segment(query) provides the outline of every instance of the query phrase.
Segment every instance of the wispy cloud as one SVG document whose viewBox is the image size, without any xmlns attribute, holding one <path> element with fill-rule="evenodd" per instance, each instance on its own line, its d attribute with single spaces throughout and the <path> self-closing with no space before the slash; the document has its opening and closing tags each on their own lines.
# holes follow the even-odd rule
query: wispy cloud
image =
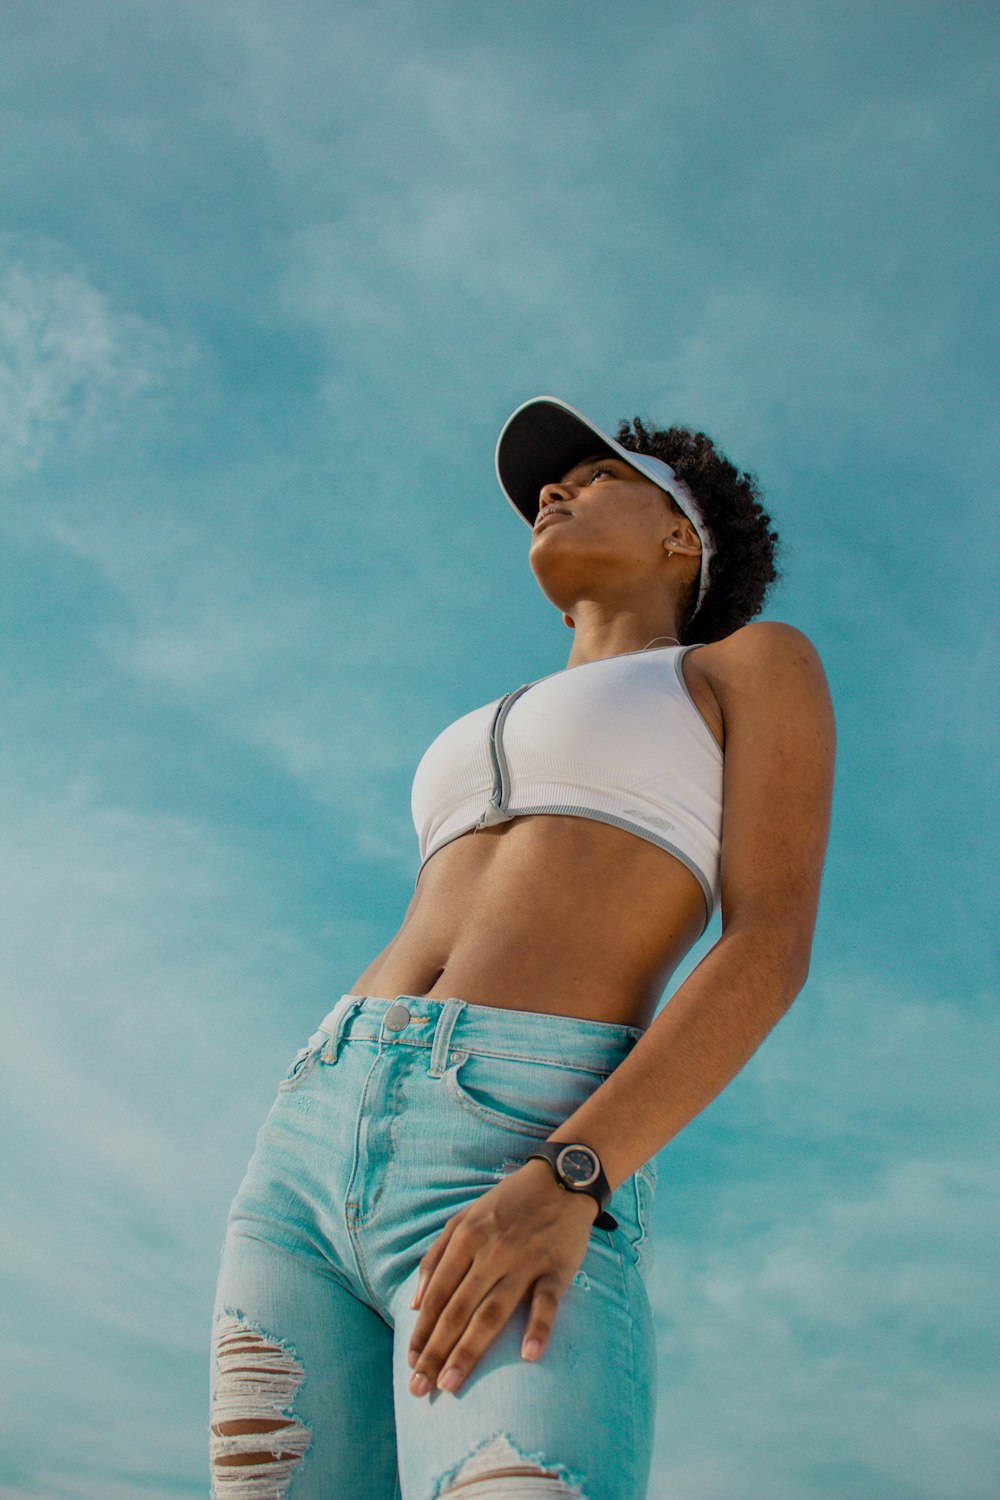
<svg viewBox="0 0 1000 1500">
<path fill-rule="evenodd" d="M 162 509 L 103 507 L 83 519 L 52 517 L 46 526 L 52 541 L 89 563 L 123 609 L 97 631 L 96 644 L 118 671 L 193 711 L 234 741 L 257 749 L 310 798 L 336 812 L 355 833 L 358 847 L 387 859 L 401 871 L 414 866 L 415 840 L 405 796 L 405 780 L 415 767 L 416 737 L 399 733 L 399 719 L 432 718 L 413 681 L 414 651 L 399 651 L 408 634 L 408 595 L 386 589 L 376 605 L 360 600 L 347 553 L 338 575 L 314 587 L 289 563 L 249 547 L 238 525 L 220 529 L 177 514 L 166 503 Z"/>
<path fill-rule="evenodd" d="M 3 1135 L 17 1146 L 5 1163 L 5 1199 L 18 1234 L 4 1238 L 0 1265 L 6 1309 L 3 1404 L 23 1455 L 31 1455 L 32 1495 L 144 1494 L 155 1473 L 157 1493 L 182 1495 L 207 1461 L 207 1328 L 225 1213 L 264 1111 L 288 1059 L 325 1009 L 345 945 L 365 943 L 366 919 L 338 912 L 327 956 L 283 905 L 280 869 L 202 825 L 101 801 L 100 779 L 80 768 L 69 786 L 59 756 L 5 785 L 4 844 L 17 855 L 6 867 L 2 903 L 3 984 L 0 999 L 6 1043 L 0 1063 Z M 148 1442 L 137 1443 L 152 1398 L 159 1414 Z M 46 796 L 27 795 L 28 780 L 49 783 Z M 0 1468 L 0 1487 L 13 1478 L 13 1457 Z M 59 1348 L 54 1366 L 43 1351 Z"/>
<path fill-rule="evenodd" d="M 65 248 L 40 236 L 0 235 L 0 471 L 9 478 L 37 470 L 54 443 L 68 444 L 83 455 L 108 439 L 139 398 L 149 398 L 168 377 L 192 358 L 192 348 L 141 315 L 118 308 L 77 270 Z"/>
<path fill-rule="evenodd" d="M 999 1455 L 983 1377 L 998 1335 L 991 1248 L 1000 1232 L 1000 1194 L 993 1101 L 1000 1028 L 988 996 L 977 1005 L 901 990 L 882 977 L 861 970 L 828 991 L 822 979 L 756 1058 L 745 1077 L 661 1158 L 653 1294 L 661 1356 L 661 1405 L 654 1494 L 696 1500 L 726 1500 L 742 1491 L 796 1500 L 827 1493 L 932 1500 L 946 1493 L 974 1500 L 988 1493 Z M 723 1180 L 692 1175 L 708 1137 L 715 1136 L 731 1166 Z"/>
</svg>

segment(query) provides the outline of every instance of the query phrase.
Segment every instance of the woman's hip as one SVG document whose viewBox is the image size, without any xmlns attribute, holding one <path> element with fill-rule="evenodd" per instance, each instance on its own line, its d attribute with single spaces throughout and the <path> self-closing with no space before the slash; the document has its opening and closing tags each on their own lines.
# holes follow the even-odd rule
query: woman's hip
<svg viewBox="0 0 1000 1500">
<path fill-rule="evenodd" d="M 450 1217 L 523 1163 L 534 1146 L 570 1117 L 626 1056 L 641 1034 L 638 1029 L 566 1017 L 406 996 L 390 999 L 344 995 L 293 1057 L 258 1136 L 255 1150 L 230 1212 L 230 1226 L 268 1236 L 293 1253 L 335 1256 L 337 1266 L 361 1277 L 366 1293 L 383 1306 Z M 648 1225 L 657 1175 L 651 1162 L 617 1188 L 608 1209 L 619 1221 L 619 1230 L 592 1232 L 646 1276 L 650 1252 Z"/>
</svg>

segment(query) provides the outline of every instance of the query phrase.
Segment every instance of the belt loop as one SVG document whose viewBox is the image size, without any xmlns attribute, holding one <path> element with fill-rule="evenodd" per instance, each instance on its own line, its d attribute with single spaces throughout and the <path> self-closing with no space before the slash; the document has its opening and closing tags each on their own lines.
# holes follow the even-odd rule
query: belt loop
<svg viewBox="0 0 1000 1500">
<path fill-rule="evenodd" d="M 338 1058 L 339 1043 L 344 1025 L 350 1014 L 360 1006 L 364 997 L 345 993 L 337 1002 L 334 1007 L 320 1024 L 319 1030 L 328 1034 L 331 1039 L 324 1050 L 324 1058 L 335 1064 Z"/>
<path fill-rule="evenodd" d="M 451 1036 L 456 1022 L 466 1003 L 463 999 L 449 998 L 445 1002 L 435 1030 L 428 1075 L 435 1078 L 441 1077 L 447 1065 Z"/>
</svg>

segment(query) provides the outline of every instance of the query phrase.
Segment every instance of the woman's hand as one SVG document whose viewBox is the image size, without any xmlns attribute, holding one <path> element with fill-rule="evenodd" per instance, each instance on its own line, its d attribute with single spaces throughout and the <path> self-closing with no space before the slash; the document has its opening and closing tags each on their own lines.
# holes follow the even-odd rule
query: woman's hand
<svg viewBox="0 0 1000 1500">
<path fill-rule="evenodd" d="M 592 1196 L 561 1189 L 545 1161 L 533 1158 L 450 1219 L 421 1261 L 418 1286 L 411 1306 L 421 1311 L 410 1342 L 409 1361 L 415 1368 L 410 1387 L 414 1395 L 423 1395 L 435 1385 L 454 1393 L 521 1302 L 530 1297 L 531 1306 L 521 1356 L 537 1360 L 548 1341 L 560 1299 L 584 1259 L 598 1206 Z"/>
</svg>

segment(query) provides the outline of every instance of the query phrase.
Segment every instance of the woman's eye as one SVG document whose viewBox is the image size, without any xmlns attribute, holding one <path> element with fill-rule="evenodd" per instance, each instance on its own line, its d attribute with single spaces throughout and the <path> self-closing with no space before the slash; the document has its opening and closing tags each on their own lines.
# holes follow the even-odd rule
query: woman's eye
<svg viewBox="0 0 1000 1500">
<path fill-rule="evenodd" d="M 591 479 L 592 481 L 601 474 L 612 476 L 612 471 L 606 467 L 602 466 L 595 466 L 591 472 Z"/>
</svg>

